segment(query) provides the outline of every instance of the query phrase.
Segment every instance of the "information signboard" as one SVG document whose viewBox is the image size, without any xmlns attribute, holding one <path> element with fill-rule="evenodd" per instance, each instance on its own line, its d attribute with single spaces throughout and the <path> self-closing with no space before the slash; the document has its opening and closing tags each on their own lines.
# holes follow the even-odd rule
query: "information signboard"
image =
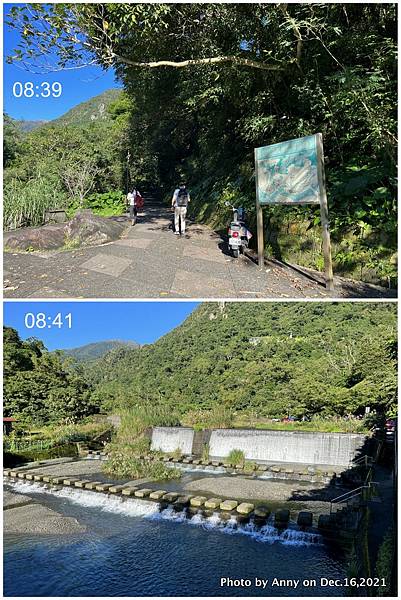
<svg viewBox="0 0 401 600">
<path fill-rule="evenodd" d="M 257 196 L 260 204 L 320 204 L 320 197 L 318 171 L 318 135 L 312 135 L 301 138 L 287 141 L 255 149 L 255 158 L 257 173 Z"/>
<path fill-rule="evenodd" d="M 329 290 L 334 290 L 329 227 L 327 198 L 325 184 L 322 134 L 316 134 L 255 149 L 256 196 L 258 252 L 259 266 L 263 267 L 264 257 L 263 214 L 262 207 L 268 205 L 285 205 L 320 204 L 320 208 L 322 228 L 323 250 L 325 264 L 326 286 Z"/>
</svg>

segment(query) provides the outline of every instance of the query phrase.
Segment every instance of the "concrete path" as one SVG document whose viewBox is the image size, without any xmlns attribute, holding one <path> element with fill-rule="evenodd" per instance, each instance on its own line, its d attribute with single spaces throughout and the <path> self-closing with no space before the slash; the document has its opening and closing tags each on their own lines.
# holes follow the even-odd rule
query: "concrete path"
<svg viewBox="0 0 401 600">
<path fill-rule="evenodd" d="M 387 295 L 384 289 L 336 278 L 336 293 L 330 295 L 321 283 L 276 261 L 266 261 L 265 267 L 261 270 L 250 257 L 232 258 L 227 252 L 227 243 L 216 233 L 205 225 L 190 224 L 188 228 L 188 239 L 175 236 L 172 230 L 172 213 L 158 202 L 148 200 L 136 226 L 128 226 L 124 237 L 114 242 L 100 246 L 69 251 L 65 250 L 28 253 L 4 253 L 4 298 L 247 298 L 313 298 L 348 297 L 382 297 Z"/>
</svg>

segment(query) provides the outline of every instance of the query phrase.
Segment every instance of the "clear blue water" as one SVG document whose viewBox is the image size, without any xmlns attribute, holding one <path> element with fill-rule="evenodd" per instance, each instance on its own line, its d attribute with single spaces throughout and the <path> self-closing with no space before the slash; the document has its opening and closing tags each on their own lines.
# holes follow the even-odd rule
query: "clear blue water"
<svg viewBox="0 0 401 600">
<path fill-rule="evenodd" d="M 155 504 L 132 499 L 123 502 L 119 499 L 76 490 L 45 493 L 43 488 L 25 483 L 17 483 L 14 489 L 39 499 L 44 504 L 65 515 L 74 517 L 87 526 L 87 532 L 76 535 L 51 536 L 37 535 L 33 536 L 7 535 L 4 540 L 4 596 L 298 596 L 316 596 L 341 595 L 341 589 L 319 587 L 320 576 L 339 578 L 344 576 L 343 559 L 318 536 L 287 530 L 280 534 L 270 525 L 258 531 L 252 526 L 237 527 L 234 521 L 224 525 L 216 516 L 210 519 L 196 517 L 189 520 L 169 509 L 163 513 L 155 512 Z M 318 586 L 311 588 L 271 587 L 273 577 L 281 579 L 317 579 Z M 220 587 L 220 578 L 246 579 L 251 581 L 251 587 Z M 255 587 L 255 578 L 271 580 L 265 590 Z"/>
</svg>

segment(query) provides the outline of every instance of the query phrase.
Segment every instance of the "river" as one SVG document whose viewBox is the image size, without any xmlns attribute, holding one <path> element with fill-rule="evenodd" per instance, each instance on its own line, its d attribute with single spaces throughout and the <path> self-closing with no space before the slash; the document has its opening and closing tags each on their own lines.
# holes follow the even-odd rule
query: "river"
<svg viewBox="0 0 401 600">
<path fill-rule="evenodd" d="M 234 520 L 224 523 L 216 515 L 208 519 L 197 516 L 190 520 L 170 509 L 159 513 L 155 503 L 132 499 L 126 500 L 74 489 L 47 490 L 39 485 L 17 482 L 8 488 L 21 493 L 25 493 L 61 514 L 74 517 L 87 527 L 87 533 L 61 536 L 45 535 L 6 535 L 4 541 L 4 596 L 282 596 L 326 596 L 343 594 L 340 588 L 320 587 L 320 577 L 340 578 L 344 577 L 344 563 L 342 553 L 326 544 L 320 536 L 289 529 L 281 533 L 269 524 L 259 530 L 249 524 L 238 527 Z M 221 578 L 240 580 L 249 587 L 221 586 Z M 290 586 L 272 586 L 274 578 L 299 582 L 297 589 Z M 257 580 L 269 580 L 264 590 L 255 585 Z M 316 580 L 317 586 L 304 587 L 303 580 Z"/>
</svg>

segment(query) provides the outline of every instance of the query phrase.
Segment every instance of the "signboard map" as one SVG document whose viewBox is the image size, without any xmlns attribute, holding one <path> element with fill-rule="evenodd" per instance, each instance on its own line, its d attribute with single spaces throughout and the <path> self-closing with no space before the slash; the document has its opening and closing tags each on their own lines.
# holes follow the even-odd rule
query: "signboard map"
<svg viewBox="0 0 401 600">
<path fill-rule="evenodd" d="M 255 149 L 256 174 L 257 178 L 257 196 L 260 205 L 271 204 L 320 204 L 320 193 L 318 171 L 319 167 L 318 146 L 321 142 L 320 133 L 302 138 L 287 141 Z"/>
</svg>

